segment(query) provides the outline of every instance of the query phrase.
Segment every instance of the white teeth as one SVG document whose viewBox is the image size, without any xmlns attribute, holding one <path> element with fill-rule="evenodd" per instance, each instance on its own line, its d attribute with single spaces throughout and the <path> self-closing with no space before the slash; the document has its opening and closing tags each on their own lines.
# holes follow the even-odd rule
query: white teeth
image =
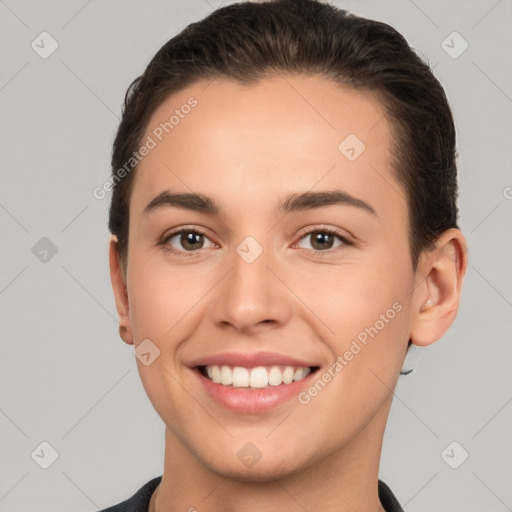
<svg viewBox="0 0 512 512">
<path fill-rule="evenodd" d="M 300 369 L 296 369 L 294 375 L 293 379 L 296 381 L 299 381 L 306 377 L 310 372 L 310 368 L 298 368 Z"/>
<path fill-rule="evenodd" d="M 220 372 L 220 383 L 223 385 L 228 385 L 232 384 L 233 379 L 232 376 L 232 372 L 230 368 L 226 366 L 222 366 Z"/>
<path fill-rule="evenodd" d="M 263 388 L 268 386 L 268 373 L 265 367 L 256 367 L 251 369 L 250 374 L 249 386 L 253 388 Z"/>
<path fill-rule="evenodd" d="M 219 383 L 221 382 L 221 378 L 220 369 L 218 366 L 213 366 L 211 370 L 211 380 L 215 383 Z"/>
<path fill-rule="evenodd" d="M 292 367 L 288 366 L 287 366 L 284 371 L 283 374 L 283 380 L 284 384 L 288 384 L 292 382 L 294 379 L 294 370 Z"/>
<path fill-rule="evenodd" d="M 233 387 L 249 387 L 249 372 L 246 368 L 240 367 L 235 367 L 232 371 L 232 381 Z"/>
<path fill-rule="evenodd" d="M 275 386 L 280 385 L 283 381 L 283 374 L 280 370 L 279 368 L 274 366 L 275 367 L 272 367 L 268 373 L 268 383 L 273 386 Z"/>
<path fill-rule="evenodd" d="M 282 384 L 289 384 L 294 381 L 299 381 L 305 378 L 312 370 L 307 367 L 296 368 L 289 366 L 284 367 L 278 366 L 265 367 L 263 366 L 251 368 L 210 365 L 205 368 L 209 378 L 215 383 L 238 388 L 265 388 L 271 386 L 278 386 Z"/>
</svg>

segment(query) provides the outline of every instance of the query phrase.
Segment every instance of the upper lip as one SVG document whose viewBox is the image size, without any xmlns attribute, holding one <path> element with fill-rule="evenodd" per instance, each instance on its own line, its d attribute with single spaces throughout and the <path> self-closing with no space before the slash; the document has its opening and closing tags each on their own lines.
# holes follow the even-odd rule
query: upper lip
<svg viewBox="0 0 512 512">
<path fill-rule="evenodd" d="M 271 352 L 260 351 L 256 353 L 239 353 L 231 352 L 221 353 L 203 357 L 190 362 L 189 365 L 192 368 L 200 366 L 223 365 L 233 367 L 237 366 L 250 368 L 260 366 L 281 366 L 304 367 L 316 367 L 320 365 L 295 358 L 287 355 Z"/>
</svg>

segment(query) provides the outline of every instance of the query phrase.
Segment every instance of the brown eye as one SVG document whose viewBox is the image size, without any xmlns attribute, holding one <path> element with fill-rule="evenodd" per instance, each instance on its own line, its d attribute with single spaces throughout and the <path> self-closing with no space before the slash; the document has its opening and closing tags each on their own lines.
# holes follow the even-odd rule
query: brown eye
<svg viewBox="0 0 512 512">
<path fill-rule="evenodd" d="M 164 240 L 164 244 L 173 252 L 190 252 L 205 248 L 205 241 L 209 240 L 206 235 L 194 229 L 183 229 L 173 233 Z M 215 245 L 210 242 L 211 246 Z"/>
<path fill-rule="evenodd" d="M 333 245 L 335 240 L 335 236 L 329 233 L 321 232 L 316 232 L 308 236 L 312 237 L 310 238 L 312 247 L 316 250 L 331 249 Z"/>
<path fill-rule="evenodd" d="M 301 239 L 301 241 L 309 241 L 309 247 L 304 247 L 304 248 L 313 250 L 319 252 L 327 252 L 338 247 L 346 245 L 352 245 L 350 241 L 348 240 L 338 232 L 334 230 L 324 228 L 308 232 Z"/>
</svg>

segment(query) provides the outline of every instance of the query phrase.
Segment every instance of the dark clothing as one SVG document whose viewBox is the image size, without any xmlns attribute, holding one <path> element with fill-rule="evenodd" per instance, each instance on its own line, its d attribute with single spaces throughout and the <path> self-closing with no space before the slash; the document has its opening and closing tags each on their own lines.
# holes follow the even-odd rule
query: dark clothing
<svg viewBox="0 0 512 512">
<path fill-rule="evenodd" d="M 149 503 L 152 495 L 161 480 L 162 475 L 151 480 L 145 484 L 130 498 L 118 504 L 105 509 L 99 512 L 148 512 Z M 380 501 L 387 512 L 404 512 L 401 506 L 393 494 L 391 490 L 383 481 L 378 480 L 378 492 Z"/>
<path fill-rule="evenodd" d="M 391 490 L 384 481 L 378 480 L 378 491 L 379 499 L 386 512 L 405 512 Z"/>
</svg>

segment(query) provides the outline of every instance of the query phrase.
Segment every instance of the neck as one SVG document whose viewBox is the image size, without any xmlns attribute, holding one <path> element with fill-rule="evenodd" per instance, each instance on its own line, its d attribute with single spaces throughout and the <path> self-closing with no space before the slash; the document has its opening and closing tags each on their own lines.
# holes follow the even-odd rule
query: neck
<svg viewBox="0 0 512 512">
<path fill-rule="evenodd" d="M 165 435 L 166 442 L 164 471 L 158 493 L 153 495 L 150 511 L 163 512 L 174 512 L 181 511 L 200 512 L 207 509 L 211 512 L 235 512 L 241 510 L 252 512 L 263 510 L 268 512 L 318 510 L 325 512 L 385 512 L 378 498 L 378 470 L 384 430 L 389 408 L 385 406 L 362 431 L 348 443 L 326 454 L 318 454 L 316 460 L 309 460 L 299 468 L 273 467 L 257 481 L 245 481 L 214 470 L 207 462 L 200 459 L 192 452 L 167 427 Z"/>
</svg>

